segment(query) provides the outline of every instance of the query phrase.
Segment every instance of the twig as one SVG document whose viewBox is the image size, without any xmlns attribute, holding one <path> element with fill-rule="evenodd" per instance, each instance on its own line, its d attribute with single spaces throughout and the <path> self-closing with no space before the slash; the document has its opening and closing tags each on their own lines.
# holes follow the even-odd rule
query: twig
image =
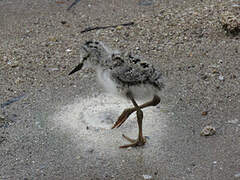
<svg viewBox="0 0 240 180">
<path fill-rule="evenodd" d="M 76 0 L 67 8 L 67 12 L 68 11 L 75 5 L 79 2 L 80 2 L 80 0 Z"/>
<path fill-rule="evenodd" d="M 5 108 L 4 107 L 9 105 L 15 102 L 20 100 L 20 99 L 26 95 L 23 95 L 25 94 L 21 95 L 17 97 L 15 97 L 0 105 L 1 108 Z"/>
<path fill-rule="evenodd" d="M 119 26 L 129 26 L 134 25 L 134 22 L 128 22 L 130 23 L 125 23 L 117 25 L 102 26 L 90 27 L 87 28 L 81 31 L 81 33 L 83 33 L 94 30 L 104 29 L 111 28 L 115 28 Z"/>
</svg>

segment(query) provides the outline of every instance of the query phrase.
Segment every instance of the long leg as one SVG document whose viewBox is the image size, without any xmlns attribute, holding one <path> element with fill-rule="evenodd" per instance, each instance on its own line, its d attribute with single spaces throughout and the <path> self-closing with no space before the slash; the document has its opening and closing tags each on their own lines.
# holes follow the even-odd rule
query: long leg
<svg viewBox="0 0 240 180">
<path fill-rule="evenodd" d="M 129 141 L 132 143 L 127 145 L 121 146 L 119 147 L 121 148 L 125 148 L 135 146 L 140 146 L 144 145 L 146 141 L 145 137 L 143 137 L 142 128 L 143 113 L 141 109 L 136 102 L 133 97 L 131 93 L 127 93 L 128 98 L 132 101 L 133 104 L 136 109 L 137 113 L 136 112 L 137 116 L 137 120 L 139 129 L 138 137 L 137 140 L 133 140 L 130 138 L 124 135 L 122 136 L 125 138 Z"/>
<path fill-rule="evenodd" d="M 117 120 L 112 128 L 113 130 L 113 128 L 117 128 L 121 126 L 126 120 L 133 112 L 137 111 L 137 108 L 134 106 L 133 108 L 129 108 L 125 109 L 119 117 L 118 120 Z M 141 105 L 138 107 L 141 109 L 151 106 L 155 106 L 160 103 L 160 99 L 161 100 L 159 96 L 155 95 L 154 96 L 152 100 Z"/>
</svg>

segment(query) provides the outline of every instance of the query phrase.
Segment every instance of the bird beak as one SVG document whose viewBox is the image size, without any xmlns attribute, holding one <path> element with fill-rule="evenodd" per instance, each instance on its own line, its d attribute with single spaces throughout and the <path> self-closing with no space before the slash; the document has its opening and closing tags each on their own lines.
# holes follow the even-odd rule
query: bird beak
<svg viewBox="0 0 240 180">
<path fill-rule="evenodd" d="M 83 65 L 84 65 L 84 61 L 86 61 L 89 57 L 90 55 L 87 48 L 88 47 L 82 46 L 83 51 L 84 50 L 83 54 L 85 54 L 83 58 L 82 57 L 81 62 L 68 74 L 70 75 L 82 69 Z"/>
<path fill-rule="evenodd" d="M 70 75 L 82 69 L 83 65 L 82 61 L 81 63 L 76 66 L 68 75 Z"/>
<path fill-rule="evenodd" d="M 84 61 L 86 61 L 89 57 L 90 55 L 88 49 L 84 44 L 82 47 L 83 52 L 82 50 L 83 57 L 80 62 L 69 74 L 70 75 L 82 69 L 83 65 L 84 65 Z"/>
</svg>

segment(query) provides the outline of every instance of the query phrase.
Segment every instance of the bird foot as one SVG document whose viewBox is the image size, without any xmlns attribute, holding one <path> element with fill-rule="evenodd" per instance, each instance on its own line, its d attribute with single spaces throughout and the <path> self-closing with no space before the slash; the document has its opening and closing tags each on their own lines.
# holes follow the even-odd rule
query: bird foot
<svg viewBox="0 0 240 180">
<path fill-rule="evenodd" d="M 121 148 L 126 148 L 130 147 L 143 146 L 146 142 L 146 137 L 142 137 L 137 139 L 138 140 L 132 139 L 128 137 L 123 134 L 122 136 L 127 140 L 132 143 L 130 144 L 125 145 L 118 147 Z"/>
<path fill-rule="evenodd" d="M 119 117 L 118 119 L 113 126 L 112 129 L 120 127 L 126 120 L 134 111 L 134 109 L 132 108 L 127 108 L 129 109 L 125 109 Z"/>
</svg>

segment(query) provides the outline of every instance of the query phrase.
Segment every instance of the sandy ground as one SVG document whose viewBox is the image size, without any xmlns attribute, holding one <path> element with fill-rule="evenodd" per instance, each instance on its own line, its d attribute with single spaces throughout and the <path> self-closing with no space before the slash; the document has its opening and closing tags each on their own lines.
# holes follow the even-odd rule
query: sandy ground
<svg viewBox="0 0 240 180">
<path fill-rule="evenodd" d="M 0 127 L 0 179 L 137 179 L 150 179 L 173 180 L 187 179 L 202 180 L 221 180 L 240 179 L 240 117 L 239 107 L 240 103 L 240 48 L 239 35 L 226 34 L 219 21 L 221 14 L 227 11 L 235 13 L 239 12 L 238 6 L 234 5 L 237 1 L 198 0 L 174 1 L 156 1 L 144 0 L 132 1 L 104 0 L 80 1 L 68 11 L 66 10 L 73 1 L 27 0 L 0 0 Z M 144 147 L 128 149 L 120 149 L 117 147 L 127 142 L 120 136 L 124 133 L 132 137 L 137 136 L 137 123 L 134 115 L 120 128 L 113 130 L 109 129 L 123 109 L 132 105 L 127 101 L 107 94 L 97 85 L 94 72 L 87 69 L 73 76 L 66 76 L 79 61 L 79 47 L 84 41 L 91 39 L 100 40 L 117 49 L 131 51 L 149 61 L 162 71 L 167 80 L 167 86 L 161 97 L 163 102 L 158 106 L 144 110 L 144 134 L 148 136 L 147 143 Z M 134 26 L 111 28 L 81 33 L 86 27 L 120 24 L 134 21 Z M 216 128 L 216 135 L 206 137 L 200 136 L 200 132 L 207 124 Z"/>
</svg>

